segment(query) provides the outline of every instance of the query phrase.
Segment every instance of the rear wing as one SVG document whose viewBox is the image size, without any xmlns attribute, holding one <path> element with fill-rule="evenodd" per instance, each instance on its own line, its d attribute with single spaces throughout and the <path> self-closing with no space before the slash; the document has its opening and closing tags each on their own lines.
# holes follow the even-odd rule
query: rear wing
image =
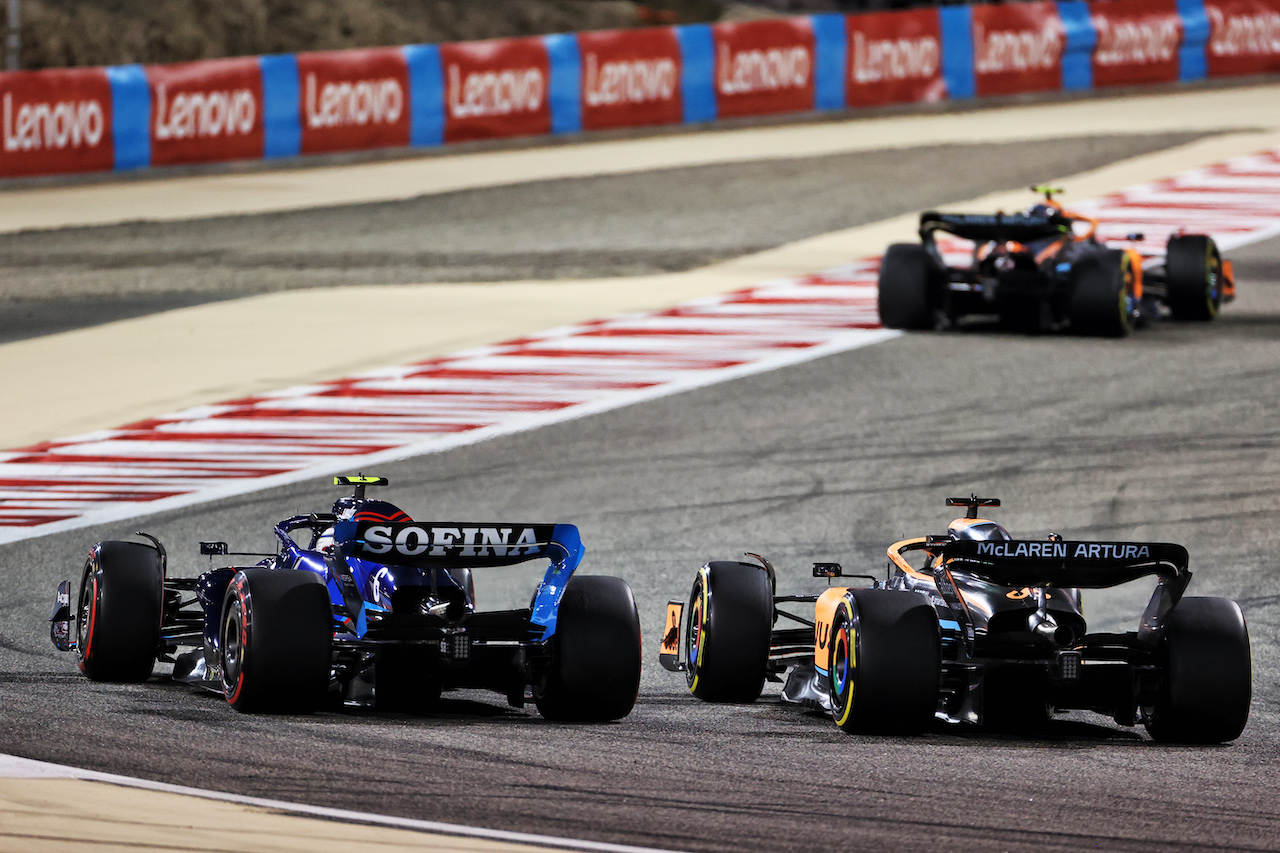
<svg viewBox="0 0 1280 853">
<path fill-rule="evenodd" d="M 559 604 L 569 578 L 579 565 L 585 550 L 576 526 L 568 524 L 528 524 L 518 523 L 341 521 L 334 528 L 335 553 L 343 557 L 424 569 L 442 569 L 510 566 L 540 557 L 552 561 L 533 600 L 531 622 L 544 628 L 543 640 L 554 634 Z"/>
<path fill-rule="evenodd" d="M 1062 215 L 1047 215 L 1015 213 L 975 214 L 943 213 L 928 211 L 921 214 L 919 232 L 923 241 L 932 242 L 934 231 L 943 231 L 961 238 L 977 242 L 995 241 L 1000 242 L 1012 241 L 1027 243 L 1042 239 L 1060 237 L 1071 233 L 1070 221 Z"/>
<path fill-rule="evenodd" d="M 1018 588 L 1050 586 L 1100 588 L 1116 586 L 1147 576 L 1156 575 L 1164 582 L 1184 587 L 1190 577 L 1188 552 L 1182 545 L 1167 543 L 1052 541 L 976 541 L 960 540 L 947 542 L 940 550 L 939 556 L 950 564 L 951 569 L 968 573 L 1000 585 Z"/>
<path fill-rule="evenodd" d="M 1180 600 L 1191 578 L 1188 552 L 1183 546 L 1169 543 L 1046 541 L 947 541 L 937 553 L 941 558 L 934 574 L 940 593 L 962 621 L 967 611 L 955 594 L 950 572 L 960 571 L 1003 586 L 1018 588 L 1061 587 L 1108 588 L 1153 575 L 1159 579 L 1140 620 L 1137 639 L 1140 644 L 1151 645 L 1157 642 L 1169 612 Z"/>
</svg>

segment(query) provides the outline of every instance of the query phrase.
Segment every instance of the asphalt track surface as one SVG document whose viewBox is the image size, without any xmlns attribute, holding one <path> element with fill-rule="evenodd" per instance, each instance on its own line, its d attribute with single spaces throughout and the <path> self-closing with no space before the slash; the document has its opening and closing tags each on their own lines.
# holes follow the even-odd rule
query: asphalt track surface
<svg viewBox="0 0 1280 853">
<path fill-rule="evenodd" d="M 0 343 L 216 300 L 272 291 L 342 285 L 583 278 L 682 271 L 817 235 L 979 195 L 994 189 L 1014 189 L 1197 139 L 1204 133 L 1078 138 L 1027 146 L 1014 143 L 940 146 L 670 169 L 635 174 L 556 180 L 446 193 L 402 201 L 349 205 L 292 212 L 0 234 Z"/>
<path fill-rule="evenodd" d="M 335 712 L 300 718 L 238 716 L 218 697 L 159 681 L 137 686 L 89 684 L 48 643 L 46 622 L 54 584 L 76 572 L 90 543 L 144 529 L 168 543 L 173 574 L 199 572 L 198 539 L 226 538 L 244 549 L 271 548 L 268 522 L 331 502 L 333 488 L 316 482 L 125 523 L 11 544 L 0 549 L 0 752 L 204 788 L 401 816 L 620 843 L 697 850 L 925 849 L 1064 850 L 1280 850 L 1277 749 L 1280 714 L 1280 525 L 1280 239 L 1235 251 L 1241 296 L 1213 325 L 1163 323 L 1122 341 L 1010 335 L 988 330 L 921 334 L 603 414 L 386 466 L 391 498 L 417 516 L 574 521 L 588 547 L 582 571 L 626 577 L 640 602 L 647 647 L 640 699 L 630 718 L 608 726 L 558 726 L 483 693 L 455 694 L 432 716 Z M 775 685 L 750 707 L 701 705 L 655 662 L 664 601 L 686 595 L 697 564 L 751 550 L 767 555 L 779 566 L 780 593 L 812 590 L 809 562 L 830 559 L 875 572 L 889 541 L 942 529 L 950 516 L 942 498 L 971 491 L 1005 500 L 996 516 L 1020 536 L 1170 540 L 1186 544 L 1192 556 L 1192 593 L 1238 599 L 1250 623 L 1255 669 L 1253 716 L 1239 741 L 1219 747 L 1167 747 L 1092 715 L 1073 715 L 1029 736 L 941 727 L 917 738 L 846 736 L 827 719 L 778 704 Z M 1135 623 L 1148 589 L 1085 597 L 1092 629 L 1117 630 Z M 533 574 L 498 570 L 480 580 L 481 604 L 501 607 L 527 597 Z M 988 162 L 985 189 L 1001 188 L 1013 157 L 1008 152 Z M 941 196 L 954 174 L 931 175 Z M 1031 165 L 1043 152 L 1027 149 L 1017 159 Z"/>
</svg>

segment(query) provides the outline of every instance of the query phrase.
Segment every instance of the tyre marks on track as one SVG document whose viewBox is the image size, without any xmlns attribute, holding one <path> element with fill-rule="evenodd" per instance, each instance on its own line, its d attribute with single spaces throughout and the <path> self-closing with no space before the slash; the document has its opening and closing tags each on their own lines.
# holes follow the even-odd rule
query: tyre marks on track
<svg viewBox="0 0 1280 853">
<path fill-rule="evenodd" d="M 620 316 L 553 330 L 491 347 L 176 413 L 114 429 L 0 453 L 0 543 L 165 510 L 449 448 L 615 408 L 887 340 L 897 334 L 880 328 L 876 305 L 877 257 L 811 275 L 767 282 L 742 291 L 688 302 L 662 311 Z M 1073 210 L 1102 220 L 1098 236 L 1115 241 L 1141 230 L 1151 251 L 1160 251 L 1167 237 L 1181 228 L 1212 233 L 1225 250 L 1280 234 L 1280 148 L 1070 205 Z"/>
</svg>

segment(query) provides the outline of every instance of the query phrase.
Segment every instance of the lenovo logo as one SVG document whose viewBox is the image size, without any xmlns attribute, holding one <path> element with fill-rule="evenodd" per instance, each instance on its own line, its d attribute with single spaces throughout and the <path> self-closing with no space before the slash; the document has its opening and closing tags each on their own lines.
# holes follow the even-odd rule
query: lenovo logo
<svg viewBox="0 0 1280 853">
<path fill-rule="evenodd" d="M 736 95 L 787 89 L 802 89 L 808 86 L 812 64 L 809 50 L 801 46 L 787 48 L 751 49 L 733 52 L 728 45 L 721 44 L 717 54 L 717 88 L 722 95 Z"/>
<path fill-rule="evenodd" d="M 854 31 L 851 79 L 856 84 L 874 83 L 891 80 L 926 79 L 934 77 L 938 71 L 940 59 L 940 47 L 937 39 L 928 36 L 878 40 L 867 39 L 863 33 Z"/>
<path fill-rule="evenodd" d="M 166 84 L 161 83 L 156 86 L 155 139 L 160 140 L 246 135 L 253 131 L 256 119 L 257 101 L 252 91 L 246 90 L 181 93 L 169 100 Z"/>
<path fill-rule="evenodd" d="M 1039 30 L 1001 30 L 987 31 L 982 24 L 974 24 L 975 70 L 982 74 L 1009 72 L 1021 72 L 1052 69 L 1058 63 L 1062 48 L 1062 37 L 1056 25 L 1050 24 Z"/>
<path fill-rule="evenodd" d="M 1098 16 L 1093 19 L 1099 36 L 1094 60 L 1101 66 L 1157 63 L 1171 61 L 1175 55 L 1181 38 L 1180 27 L 1177 19 L 1171 17 L 1152 20 L 1111 22 L 1106 17 Z"/>
<path fill-rule="evenodd" d="M 642 60 L 607 62 L 600 66 L 597 55 L 593 52 L 586 55 L 584 80 L 585 102 L 590 107 L 607 106 L 622 103 L 638 104 L 669 100 L 675 95 L 678 75 L 675 61 L 669 58 Z"/>
<path fill-rule="evenodd" d="M 449 64 L 448 105 L 450 116 L 455 119 L 508 115 L 514 113 L 532 113 L 541 110 L 546 89 L 546 82 L 542 71 L 534 67 L 517 70 L 470 72 L 463 79 L 459 65 Z"/>
<path fill-rule="evenodd" d="M 86 147 L 95 147 L 102 141 L 105 129 L 105 114 L 101 103 L 97 100 L 38 102 L 23 104 L 15 112 L 12 93 L 6 92 L 3 98 L 3 122 L 4 148 L 5 152 L 51 150 Z"/>
<path fill-rule="evenodd" d="M 1219 57 L 1255 56 L 1280 55 L 1280 12 L 1266 11 L 1253 15 L 1239 15 L 1225 16 L 1220 8 L 1209 5 L 1207 10 L 1211 25 L 1212 35 L 1209 44 L 1210 54 Z"/>
<path fill-rule="evenodd" d="M 401 120 L 405 105 L 405 93 L 400 83 L 394 79 L 346 81 L 326 83 L 318 89 L 315 73 L 307 73 L 305 88 L 305 118 L 308 129 L 332 128 L 348 126 L 366 126 L 370 124 L 396 124 Z"/>
</svg>

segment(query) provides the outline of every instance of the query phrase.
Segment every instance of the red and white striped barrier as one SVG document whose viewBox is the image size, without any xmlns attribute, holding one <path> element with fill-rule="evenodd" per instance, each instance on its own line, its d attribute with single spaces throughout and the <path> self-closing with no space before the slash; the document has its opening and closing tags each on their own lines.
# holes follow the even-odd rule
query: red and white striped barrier
<svg viewBox="0 0 1280 853">
<path fill-rule="evenodd" d="M 768 282 L 739 292 L 696 300 L 666 310 L 620 316 L 550 331 L 498 345 L 323 383 L 192 409 L 114 429 L 0 453 L 0 543 L 166 510 L 334 473 L 365 470 L 383 462 L 433 452 L 599 412 L 884 341 L 899 334 L 880 328 L 876 307 L 877 258 L 812 275 Z M 1105 220 L 1105 236 L 1117 239 L 1140 230 L 1154 246 L 1179 226 L 1211 232 L 1225 250 L 1280 234 L 1280 151 L 1276 149 L 1072 205 L 1073 209 Z"/>
</svg>

